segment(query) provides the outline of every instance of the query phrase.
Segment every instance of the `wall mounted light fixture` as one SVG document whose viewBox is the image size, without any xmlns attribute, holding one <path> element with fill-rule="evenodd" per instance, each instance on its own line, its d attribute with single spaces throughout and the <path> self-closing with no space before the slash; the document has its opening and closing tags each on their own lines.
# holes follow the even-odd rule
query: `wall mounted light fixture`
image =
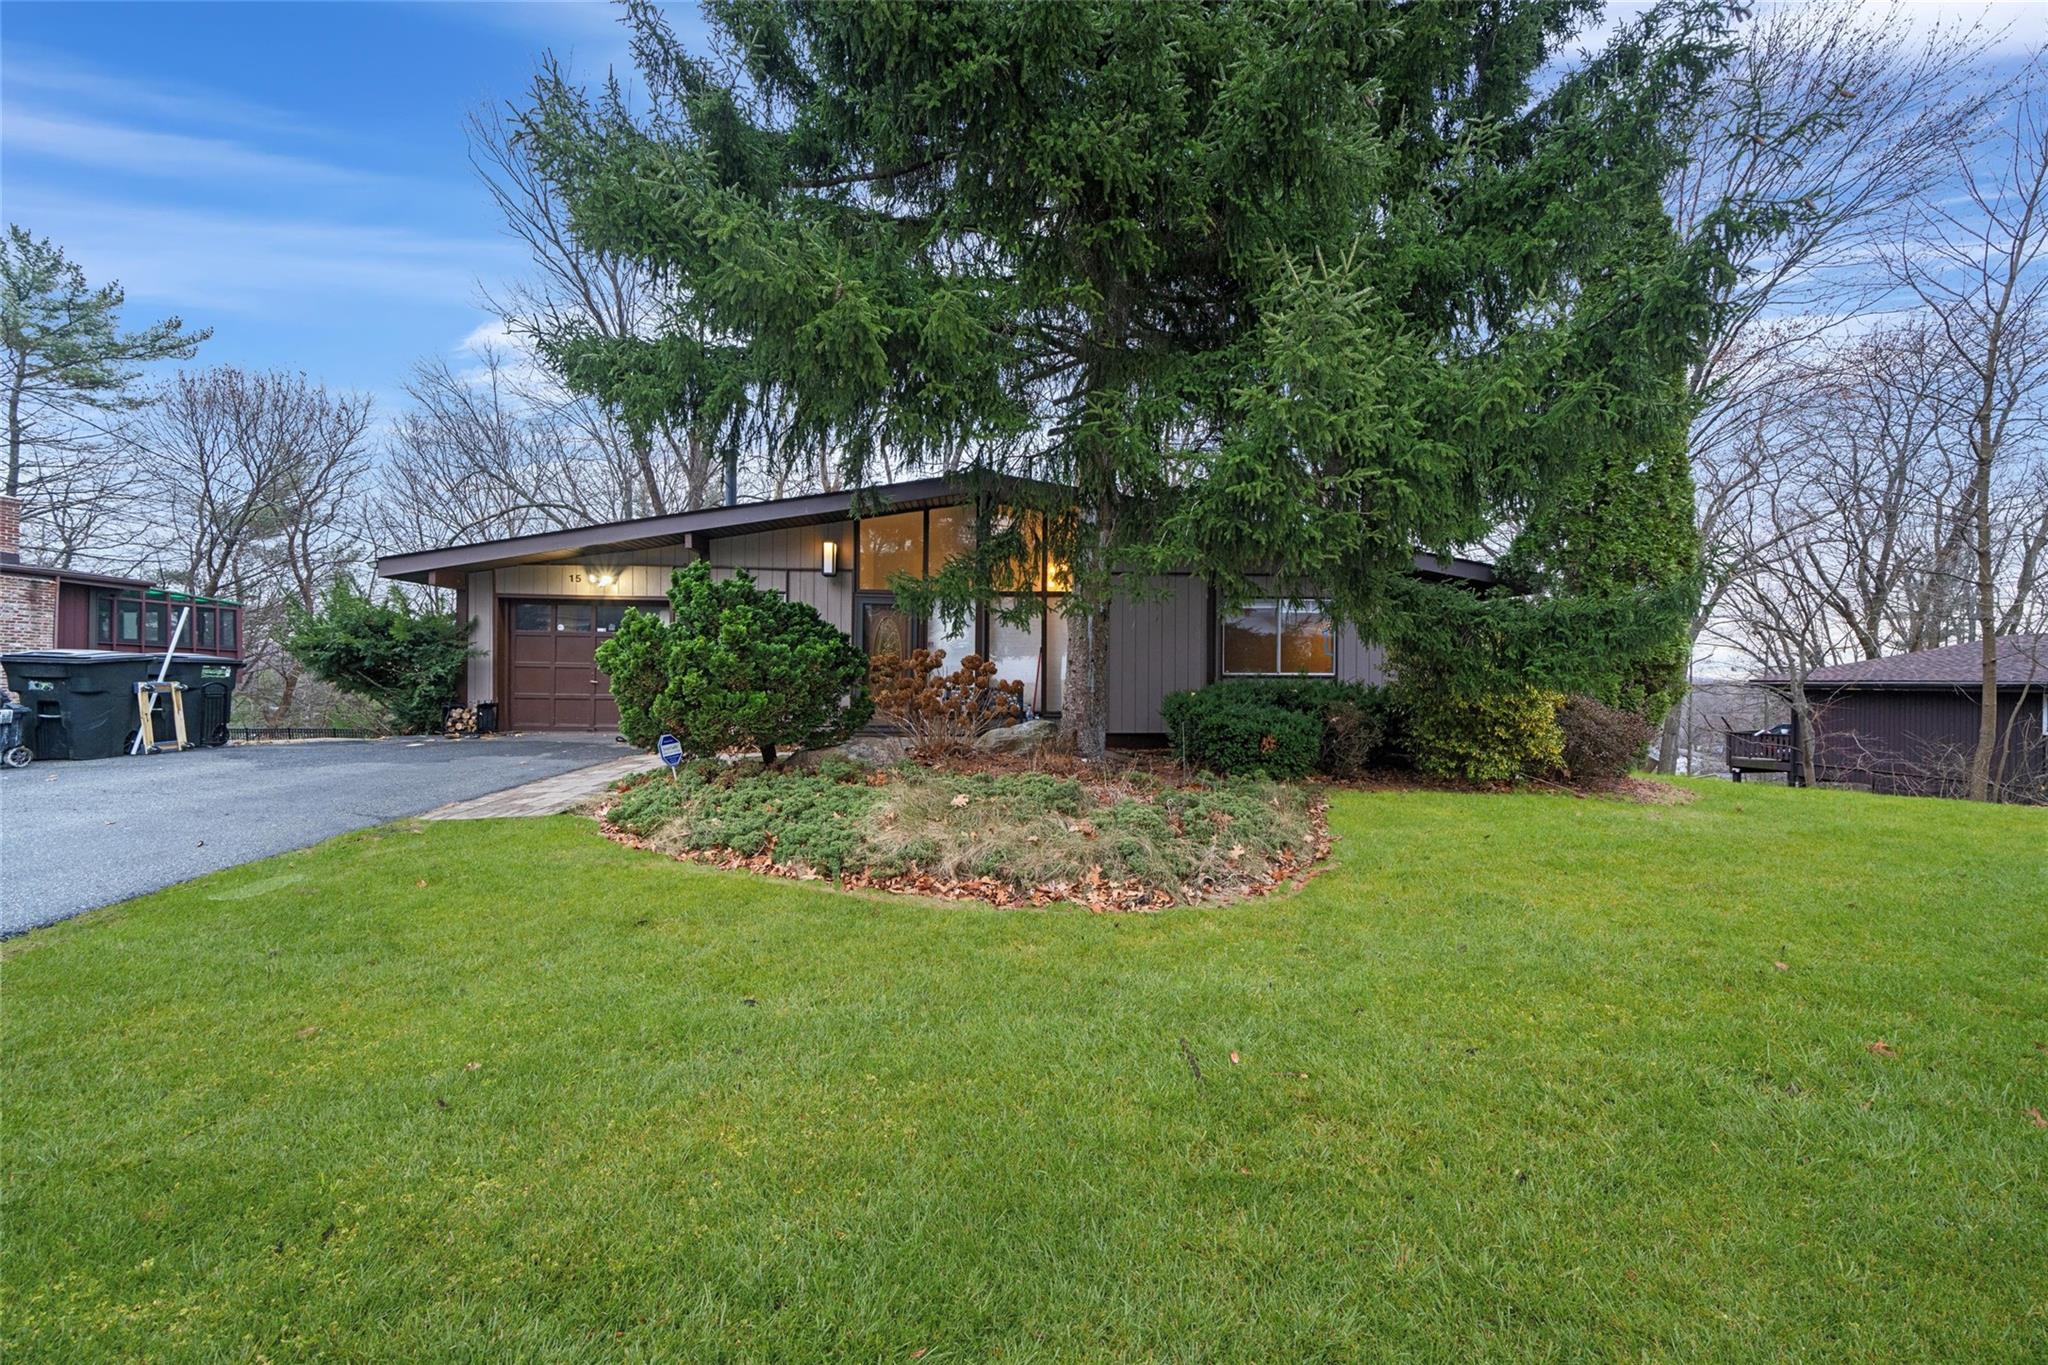
<svg viewBox="0 0 2048 1365">
<path fill-rule="evenodd" d="M 601 587 L 612 585 L 615 581 L 615 576 L 610 573 L 599 573 L 594 575 L 592 580 L 594 584 Z"/>
<path fill-rule="evenodd" d="M 822 541 L 820 574 L 827 577 L 835 576 L 838 571 L 838 541 L 826 538 Z"/>
</svg>

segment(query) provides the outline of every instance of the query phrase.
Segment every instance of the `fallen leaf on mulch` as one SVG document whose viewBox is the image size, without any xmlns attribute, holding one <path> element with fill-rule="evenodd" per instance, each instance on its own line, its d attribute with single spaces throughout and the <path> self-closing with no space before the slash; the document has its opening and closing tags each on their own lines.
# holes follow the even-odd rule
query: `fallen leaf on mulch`
<svg viewBox="0 0 2048 1365">
<path fill-rule="evenodd" d="M 956 808 L 963 808 L 970 804 L 971 798 L 967 793 L 959 793 L 953 797 L 950 804 Z"/>
<path fill-rule="evenodd" d="M 1868 1044 L 1868 1051 L 1882 1057 L 1893 1058 L 1898 1055 L 1895 1048 L 1883 1040 L 1879 1039 Z"/>
</svg>

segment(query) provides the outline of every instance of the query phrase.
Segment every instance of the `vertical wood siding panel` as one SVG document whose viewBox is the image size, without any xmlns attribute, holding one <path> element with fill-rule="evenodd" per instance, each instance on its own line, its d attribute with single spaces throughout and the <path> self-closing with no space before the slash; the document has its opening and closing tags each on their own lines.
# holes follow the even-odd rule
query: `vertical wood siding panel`
<svg viewBox="0 0 2048 1365">
<path fill-rule="evenodd" d="M 468 693 L 471 703 L 496 700 L 494 658 L 497 647 L 498 604 L 493 570 L 470 572 L 468 579 L 468 606 L 477 624 L 470 641 L 479 652 L 469 659 L 467 667 Z"/>
<path fill-rule="evenodd" d="M 1199 580 L 1187 575 L 1150 580 L 1147 587 L 1164 589 L 1164 596 L 1140 598 L 1121 591 L 1112 598 L 1111 617 L 1109 730 L 1116 733 L 1157 734 L 1164 730 L 1159 704 L 1169 692 L 1200 687 L 1206 679 L 1207 593 Z"/>
</svg>

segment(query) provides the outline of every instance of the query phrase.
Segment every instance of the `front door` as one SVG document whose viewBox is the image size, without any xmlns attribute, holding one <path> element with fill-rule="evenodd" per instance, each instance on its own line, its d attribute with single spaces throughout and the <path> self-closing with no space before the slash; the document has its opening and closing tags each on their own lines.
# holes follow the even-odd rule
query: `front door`
<svg viewBox="0 0 2048 1365">
<path fill-rule="evenodd" d="M 509 668 L 502 728 L 517 730 L 607 730 L 616 728 L 619 716 L 606 679 L 594 662 L 595 649 L 617 629 L 626 605 L 608 601 L 556 601 L 518 600 L 507 603 Z"/>
<path fill-rule="evenodd" d="M 870 657 L 892 654 L 906 659 L 921 643 L 917 620 L 908 612 L 896 605 L 892 595 L 858 598 L 857 609 L 860 647 Z"/>
</svg>

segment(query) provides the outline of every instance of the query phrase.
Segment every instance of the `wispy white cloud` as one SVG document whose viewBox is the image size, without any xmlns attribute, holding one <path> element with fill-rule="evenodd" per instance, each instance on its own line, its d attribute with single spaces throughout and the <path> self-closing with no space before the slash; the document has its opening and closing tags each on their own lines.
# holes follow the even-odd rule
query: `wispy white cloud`
<svg viewBox="0 0 2048 1365">
<path fill-rule="evenodd" d="M 88 262 L 95 278 L 116 277 L 127 283 L 132 297 L 209 318 L 226 311 L 271 318 L 318 318 L 338 300 L 357 311 L 368 298 L 474 306 L 478 298 L 477 280 L 516 272 L 524 258 L 504 239 L 436 236 L 401 227 L 265 218 L 65 195 L 28 194 L 10 207 L 10 216 L 61 238 L 74 259 Z"/>
<path fill-rule="evenodd" d="M 196 178 L 274 182 L 280 179 L 336 184 L 365 184 L 389 181 L 390 177 L 303 156 L 268 151 L 231 139 L 147 129 L 89 119 L 43 114 L 9 103 L 0 113 L 0 144 L 12 155 L 27 153 L 128 174 L 190 180 Z"/>
<path fill-rule="evenodd" d="M 10 98 L 40 109 L 83 107 L 103 116 L 113 111 L 199 128 L 234 128 L 267 134 L 336 139 L 343 134 L 277 107 L 256 102 L 216 89 L 188 85 L 166 78 L 143 80 L 128 74 L 118 75 L 39 46 L 10 41 L 0 53 L 0 85 Z"/>
</svg>

